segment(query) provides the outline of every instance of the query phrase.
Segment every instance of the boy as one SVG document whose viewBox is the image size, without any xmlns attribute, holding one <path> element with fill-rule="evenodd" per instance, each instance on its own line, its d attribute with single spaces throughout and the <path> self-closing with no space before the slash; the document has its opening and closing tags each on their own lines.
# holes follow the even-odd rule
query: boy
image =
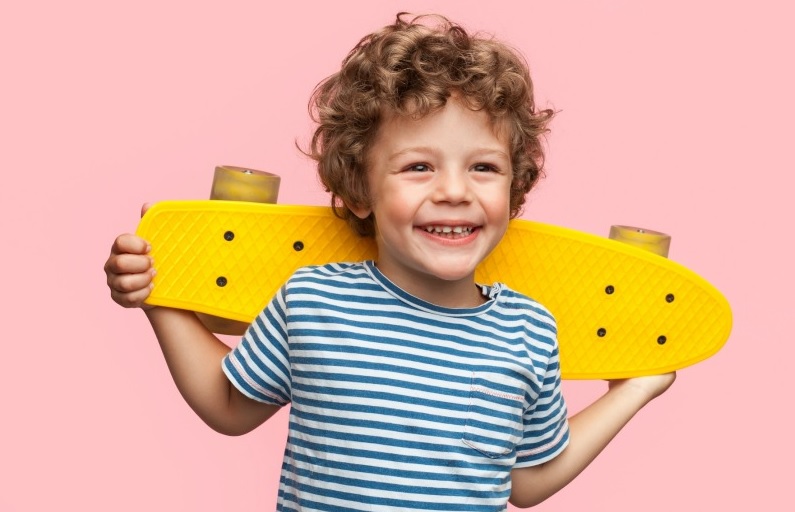
<svg viewBox="0 0 795 512">
<path fill-rule="evenodd" d="M 552 112 L 534 107 L 531 81 L 524 61 L 501 43 L 468 35 L 462 28 L 442 18 L 434 28 L 400 14 L 394 24 L 364 38 L 346 58 L 340 71 L 319 85 L 312 99 L 317 127 L 309 152 L 338 212 L 359 234 L 376 237 L 378 261 L 331 264 L 297 270 L 249 328 L 240 344 L 231 352 L 191 312 L 144 305 L 154 272 L 145 240 L 127 234 L 117 238 L 105 267 L 113 299 L 124 307 L 142 307 L 151 323 L 177 387 L 195 412 L 213 429 L 232 436 L 246 433 L 266 421 L 282 406 L 291 403 L 289 434 L 282 467 L 278 510 L 505 510 L 508 501 L 521 508 L 537 504 L 564 486 L 584 469 L 636 412 L 673 383 L 674 374 L 612 382 L 606 395 L 569 420 L 561 393 L 556 328 L 552 315 L 541 305 L 499 283 L 478 286 L 474 280 L 475 267 L 497 245 L 541 172 L 543 157 L 540 141 Z"/>
</svg>

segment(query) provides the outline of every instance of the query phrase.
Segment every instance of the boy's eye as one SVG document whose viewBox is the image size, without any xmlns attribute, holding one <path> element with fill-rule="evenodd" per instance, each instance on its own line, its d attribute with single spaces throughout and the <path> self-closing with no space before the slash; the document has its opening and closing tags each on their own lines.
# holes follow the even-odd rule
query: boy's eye
<svg viewBox="0 0 795 512">
<path fill-rule="evenodd" d="M 418 164 L 413 164 L 407 167 L 406 169 L 407 171 L 420 172 L 426 172 L 430 170 L 430 168 L 427 164 L 417 163 Z"/>
<path fill-rule="evenodd" d="M 498 170 L 494 165 L 482 163 L 480 163 L 473 166 L 473 170 L 477 172 L 494 172 Z"/>
</svg>

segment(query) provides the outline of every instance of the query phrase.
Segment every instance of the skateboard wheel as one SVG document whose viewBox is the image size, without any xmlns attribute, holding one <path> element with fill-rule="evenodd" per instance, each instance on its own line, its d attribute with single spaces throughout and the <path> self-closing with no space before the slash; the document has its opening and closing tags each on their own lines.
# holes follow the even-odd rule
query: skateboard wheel
<svg viewBox="0 0 795 512">
<path fill-rule="evenodd" d="M 271 173 L 247 168 L 226 165 L 216 166 L 211 190 L 210 199 L 217 200 L 246 201 L 272 204 L 277 202 L 280 180 L 279 176 Z M 248 326 L 246 323 L 201 313 L 196 313 L 205 326 L 213 332 L 228 335 L 239 335 L 244 333 Z M 231 242 L 235 237 L 234 231 L 225 231 L 224 239 Z M 217 278 L 216 285 L 223 288 L 227 283 L 227 279 L 222 276 Z"/>
<path fill-rule="evenodd" d="M 642 228 L 619 225 L 613 225 L 610 229 L 609 238 L 618 241 L 644 249 L 667 258 L 670 246 L 671 238 L 668 234 Z"/>
<path fill-rule="evenodd" d="M 280 176 L 262 171 L 239 167 L 223 165 L 216 167 L 213 180 L 210 199 L 244 201 L 266 203 L 277 203 L 280 181 Z"/>
</svg>

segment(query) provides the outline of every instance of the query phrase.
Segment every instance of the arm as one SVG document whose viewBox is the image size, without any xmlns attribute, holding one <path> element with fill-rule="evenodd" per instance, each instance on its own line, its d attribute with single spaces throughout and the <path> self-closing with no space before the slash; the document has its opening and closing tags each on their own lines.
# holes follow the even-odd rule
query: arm
<svg viewBox="0 0 795 512">
<path fill-rule="evenodd" d="M 596 457 L 641 408 L 668 389 L 675 379 L 675 373 L 662 375 L 615 381 L 610 381 L 608 392 L 569 420 L 570 436 L 569 444 L 563 452 L 552 460 L 537 466 L 513 469 L 511 473 L 512 483 L 511 503 L 515 506 L 522 508 L 533 506 L 543 501 L 569 483 L 593 461 Z"/>
<path fill-rule="evenodd" d="M 168 367 L 178 389 L 189 405 L 203 421 L 216 431 L 229 435 L 239 435 L 251 431 L 272 416 L 281 407 L 256 401 L 242 394 L 231 384 L 222 371 L 221 362 L 230 349 L 205 327 L 193 312 L 168 308 L 150 306 L 143 303 L 152 288 L 152 279 L 155 274 L 147 243 L 137 236 L 128 234 L 117 237 L 105 266 L 108 284 L 113 300 L 125 307 L 137 307 L 143 309 L 153 328 L 159 342 Z"/>
</svg>

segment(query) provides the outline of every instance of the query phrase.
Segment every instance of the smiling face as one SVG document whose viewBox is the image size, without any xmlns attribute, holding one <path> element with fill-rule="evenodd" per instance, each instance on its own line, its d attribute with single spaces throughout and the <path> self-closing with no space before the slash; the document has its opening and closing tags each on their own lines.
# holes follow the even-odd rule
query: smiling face
<svg viewBox="0 0 795 512">
<path fill-rule="evenodd" d="M 409 293 L 431 302 L 448 307 L 467 307 L 484 301 L 474 284 L 474 269 L 494 248 L 506 231 L 510 215 L 511 161 L 507 137 L 498 130 L 485 112 L 471 110 L 453 96 L 442 109 L 419 119 L 393 115 L 385 116 L 369 152 L 367 173 L 371 206 L 350 207 L 356 216 L 364 218 L 372 213 L 375 219 L 379 269 L 392 281 Z"/>
</svg>

